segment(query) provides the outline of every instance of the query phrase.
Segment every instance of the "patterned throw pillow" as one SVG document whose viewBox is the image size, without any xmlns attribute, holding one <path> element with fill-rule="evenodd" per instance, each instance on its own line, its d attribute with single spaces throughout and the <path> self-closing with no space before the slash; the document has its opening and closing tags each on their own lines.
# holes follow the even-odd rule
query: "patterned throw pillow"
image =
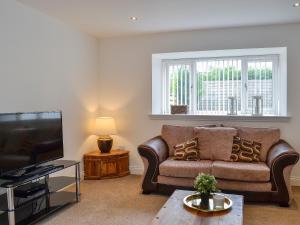
<svg viewBox="0 0 300 225">
<path fill-rule="evenodd" d="M 177 160 L 193 161 L 197 161 L 199 158 L 199 151 L 197 147 L 198 145 L 198 140 L 197 138 L 193 138 L 185 142 L 175 145 L 174 148 L 175 152 L 174 153 L 174 159 Z"/>
<path fill-rule="evenodd" d="M 232 149 L 231 160 L 235 162 L 259 162 L 260 160 L 260 155 L 262 144 L 254 141 L 249 141 L 241 138 L 237 136 L 235 136 L 233 140 L 233 145 Z"/>
</svg>

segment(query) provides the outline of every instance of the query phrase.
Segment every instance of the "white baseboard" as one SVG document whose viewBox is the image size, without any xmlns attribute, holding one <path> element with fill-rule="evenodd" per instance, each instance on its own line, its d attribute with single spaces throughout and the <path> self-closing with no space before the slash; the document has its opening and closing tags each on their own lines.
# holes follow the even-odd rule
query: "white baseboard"
<svg viewBox="0 0 300 225">
<path fill-rule="evenodd" d="M 294 186 L 300 186 L 300 177 L 292 176 L 291 175 L 290 182 L 291 180 L 291 185 Z"/>
<path fill-rule="evenodd" d="M 131 174 L 140 175 L 142 175 L 144 171 L 144 168 L 139 166 L 130 166 L 129 169 Z"/>
<path fill-rule="evenodd" d="M 83 181 L 84 179 L 84 172 L 82 170 L 80 173 L 80 180 Z"/>
</svg>

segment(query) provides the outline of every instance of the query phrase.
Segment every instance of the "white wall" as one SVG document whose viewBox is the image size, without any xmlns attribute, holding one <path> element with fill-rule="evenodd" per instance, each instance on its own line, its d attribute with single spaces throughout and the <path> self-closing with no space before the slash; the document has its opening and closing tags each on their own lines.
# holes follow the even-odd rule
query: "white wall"
<svg viewBox="0 0 300 225">
<path fill-rule="evenodd" d="M 60 22 L 12 0 L 0 0 L 0 112 L 19 112 L 28 111 L 63 110 L 63 122 L 64 136 L 65 158 L 78 160 L 82 158 L 82 154 L 96 147 L 95 137 L 90 136 L 88 128 L 89 122 L 97 108 L 98 100 L 97 92 L 99 83 L 98 76 L 98 49 L 99 45 L 98 40 L 94 38 L 73 29 Z"/>
<path fill-rule="evenodd" d="M 100 95 L 100 112 L 112 115 L 116 118 L 116 122 L 119 129 L 119 134 L 116 138 L 116 145 L 120 145 L 125 146 L 131 151 L 130 158 L 131 169 L 135 172 L 142 172 L 142 163 L 137 153 L 136 146 L 149 138 L 160 133 L 161 124 L 177 124 L 196 125 L 202 123 L 209 123 L 211 122 L 189 121 L 165 121 L 151 120 L 148 115 L 151 111 L 151 54 L 156 53 L 188 51 L 248 48 L 279 47 L 288 47 L 288 113 L 293 118 L 288 122 L 256 123 L 254 122 L 241 124 L 252 126 L 263 127 L 279 127 L 282 131 L 282 137 L 289 142 L 300 152 L 300 140 L 299 136 L 300 124 L 300 106 L 299 102 L 300 92 L 299 83 L 300 85 L 300 24 L 287 25 L 252 27 L 181 32 L 154 34 L 129 37 L 111 38 L 100 40 L 100 47 L 99 51 L 100 57 L 100 81 L 99 85 Z M 300 180 L 300 162 L 293 171 L 293 175 Z"/>
<path fill-rule="evenodd" d="M 65 159 L 81 159 L 83 153 L 96 148 L 95 136 L 90 136 L 88 127 L 96 112 L 103 114 L 115 116 L 119 133 L 115 138 L 115 146 L 123 146 L 131 151 L 130 160 L 130 165 L 133 172 L 142 172 L 142 163 L 136 151 L 136 146 L 149 138 L 160 133 L 161 124 L 177 124 L 196 125 L 202 123 L 211 123 L 200 121 L 171 121 L 151 120 L 148 115 L 151 111 L 151 55 L 155 53 L 185 51 L 228 49 L 239 48 L 288 47 L 288 112 L 293 118 L 288 122 L 260 123 L 242 123 L 251 126 L 270 127 L 280 127 L 282 131 L 282 136 L 300 152 L 300 141 L 298 137 L 300 124 L 300 105 L 298 101 L 300 94 L 300 47 L 299 43 L 300 35 L 300 24 L 241 28 L 223 29 L 168 33 L 104 39 L 100 40 L 100 48 L 98 40 L 69 27 L 58 21 L 12 0 L 0 0 L 0 112 L 55 110 L 62 110 L 64 115 L 63 123 L 64 131 Z M 300 181 L 300 163 L 293 172 L 293 176 Z M 99 104 L 101 110 L 96 110 Z"/>
</svg>

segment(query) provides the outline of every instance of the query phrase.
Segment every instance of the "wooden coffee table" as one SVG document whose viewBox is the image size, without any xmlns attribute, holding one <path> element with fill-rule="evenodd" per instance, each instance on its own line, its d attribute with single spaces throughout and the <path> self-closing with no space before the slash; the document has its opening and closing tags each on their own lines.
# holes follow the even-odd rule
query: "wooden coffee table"
<svg viewBox="0 0 300 225">
<path fill-rule="evenodd" d="M 196 193 L 191 191 L 176 190 L 171 196 L 158 213 L 155 217 L 151 223 L 151 225 L 243 225 L 243 196 L 239 195 L 225 194 L 233 201 L 233 205 L 230 210 L 226 212 L 206 213 L 195 211 L 188 208 L 183 205 L 183 200 L 185 196 Z"/>
</svg>

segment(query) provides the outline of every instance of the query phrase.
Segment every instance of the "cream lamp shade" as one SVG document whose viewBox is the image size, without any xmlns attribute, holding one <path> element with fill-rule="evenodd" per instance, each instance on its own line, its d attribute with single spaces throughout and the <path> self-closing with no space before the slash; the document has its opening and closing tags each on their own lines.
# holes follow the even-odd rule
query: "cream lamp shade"
<svg viewBox="0 0 300 225">
<path fill-rule="evenodd" d="M 116 134 L 116 128 L 114 119 L 111 117 L 98 117 L 97 119 L 96 117 L 95 129 L 94 131 L 96 135 L 103 136 Z"/>
</svg>

